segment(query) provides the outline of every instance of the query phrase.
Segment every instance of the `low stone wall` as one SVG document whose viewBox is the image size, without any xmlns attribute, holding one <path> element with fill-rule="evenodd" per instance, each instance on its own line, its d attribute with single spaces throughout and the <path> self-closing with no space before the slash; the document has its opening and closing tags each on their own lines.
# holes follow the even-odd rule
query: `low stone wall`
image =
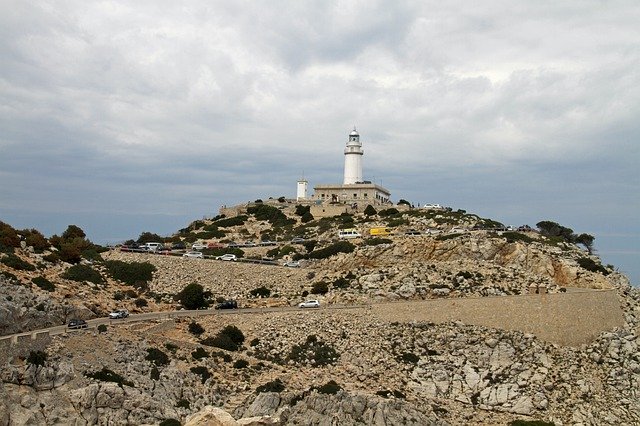
<svg viewBox="0 0 640 426">
<path fill-rule="evenodd" d="M 373 305 L 373 312 L 383 320 L 400 322 L 423 321 L 438 323 L 450 321 L 459 321 L 469 324 L 533 334 L 540 339 L 561 345 L 577 346 L 591 342 L 602 332 L 624 325 L 624 316 L 615 290 L 591 290 L 554 294 L 530 294 L 532 295 L 437 300 Z"/>
</svg>

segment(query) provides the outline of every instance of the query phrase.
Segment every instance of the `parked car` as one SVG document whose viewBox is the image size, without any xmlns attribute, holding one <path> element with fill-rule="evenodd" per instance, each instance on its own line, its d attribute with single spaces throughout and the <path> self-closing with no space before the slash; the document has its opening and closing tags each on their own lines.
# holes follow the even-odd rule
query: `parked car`
<svg viewBox="0 0 640 426">
<path fill-rule="evenodd" d="M 207 248 L 212 249 L 220 248 L 224 248 L 226 246 L 222 243 L 216 242 L 211 242 L 207 244 Z"/>
<path fill-rule="evenodd" d="M 229 242 L 227 245 L 228 248 L 236 248 L 240 247 L 240 244 L 235 242 Z"/>
<path fill-rule="evenodd" d="M 262 241 L 258 244 L 261 246 L 273 246 L 277 245 L 277 243 L 276 241 L 268 240 L 264 240 L 266 241 Z"/>
<path fill-rule="evenodd" d="M 305 241 L 306 240 L 302 237 L 294 237 L 291 241 L 291 243 L 296 244 L 304 243 Z"/>
<path fill-rule="evenodd" d="M 299 268 L 300 266 L 300 265 L 299 261 L 288 261 L 283 264 L 284 267 L 288 267 Z"/>
<path fill-rule="evenodd" d="M 235 300 L 226 300 L 214 306 L 214 309 L 236 309 L 238 308 L 237 303 Z"/>
<path fill-rule="evenodd" d="M 123 309 L 119 310 L 116 310 L 110 313 L 109 316 L 110 319 L 123 319 L 128 317 L 129 316 L 129 312 L 127 310 Z"/>
<path fill-rule="evenodd" d="M 163 244 L 159 242 L 148 242 L 143 245 L 139 248 L 150 252 L 155 252 L 162 248 Z"/>
<path fill-rule="evenodd" d="M 225 255 L 215 257 L 215 259 L 225 261 L 236 261 L 237 259 L 236 255 L 232 254 L 223 254 Z"/>
<path fill-rule="evenodd" d="M 441 210 L 445 208 L 442 205 L 438 204 L 426 204 L 422 207 L 425 209 L 432 209 Z"/>
<path fill-rule="evenodd" d="M 203 253 L 198 251 L 191 251 L 184 253 L 182 256 L 185 258 L 203 258 Z"/>
<path fill-rule="evenodd" d="M 245 247 L 256 247 L 256 243 L 252 241 L 247 241 L 242 245 Z"/>
<path fill-rule="evenodd" d="M 202 242 L 197 242 L 192 245 L 192 250 L 197 251 L 207 248 L 207 244 L 206 244 Z"/>
<path fill-rule="evenodd" d="M 79 319 L 71 319 L 68 324 L 68 328 L 71 329 L 78 329 L 87 328 L 88 326 L 87 322 L 85 320 Z"/>
<path fill-rule="evenodd" d="M 405 232 L 405 235 L 410 236 L 417 236 L 421 235 L 421 232 L 417 230 L 413 229 L 410 229 Z"/>
<path fill-rule="evenodd" d="M 186 245 L 182 242 L 177 242 L 172 244 L 172 249 L 177 250 L 182 250 L 186 249 Z"/>
<path fill-rule="evenodd" d="M 320 304 L 318 300 L 308 300 L 304 302 L 303 302 L 298 305 L 299 308 L 319 308 L 320 306 Z"/>
</svg>

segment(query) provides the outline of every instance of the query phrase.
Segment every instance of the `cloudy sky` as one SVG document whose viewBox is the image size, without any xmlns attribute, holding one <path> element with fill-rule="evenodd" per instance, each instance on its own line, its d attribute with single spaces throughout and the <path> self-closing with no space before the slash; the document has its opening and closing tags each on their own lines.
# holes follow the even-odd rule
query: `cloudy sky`
<svg viewBox="0 0 640 426">
<path fill-rule="evenodd" d="M 640 24 L 639 1 L 381 1 L 86 1 L 40 1 L 0 0 L 0 218 L 18 228 L 36 227 L 48 235 L 61 232 L 71 223 L 81 226 L 92 240 L 101 243 L 121 241 L 147 231 L 168 235 L 195 219 L 217 214 L 218 207 L 261 198 L 295 195 L 295 181 L 304 174 L 311 184 L 341 182 L 344 148 L 349 131 L 356 125 L 364 142 L 364 177 L 390 189 L 394 200 L 441 203 L 514 225 L 550 220 L 596 237 L 595 246 L 602 258 L 640 282 Z"/>
</svg>

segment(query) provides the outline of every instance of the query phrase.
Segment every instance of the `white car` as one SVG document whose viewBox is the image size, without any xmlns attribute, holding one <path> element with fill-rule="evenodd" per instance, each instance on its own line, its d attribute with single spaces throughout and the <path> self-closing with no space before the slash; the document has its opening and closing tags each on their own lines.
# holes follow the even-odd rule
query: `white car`
<svg viewBox="0 0 640 426">
<path fill-rule="evenodd" d="M 317 300 L 308 300 L 304 302 L 303 302 L 298 305 L 299 308 L 319 308 L 320 306 L 320 302 Z"/>
<path fill-rule="evenodd" d="M 203 258 L 203 254 L 202 252 L 194 251 L 190 251 L 185 253 L 182 255 L 184 258 Z"/>
<path fill-rule="evenodd" d="M 300 265 L 299 261 L 290 261 L 286 262 L 282 265 L 285 267 L 299 268 L 300 266 Z"/>
<path fill-rule="evenodd" d="M 118 310 L 114 311 L 109 314 L 109 319 L 123 319 L 129 316 L 129 312 L 127 310 L 123 309 L 122 310 Z"/>
<path fill-rule="evenodd" d="M 426 204 L 422 207 L 425 209 L 430 209 L 441 210 L 445 208 L 442 205 L 438 204 Z"/>
<path fill-rule="evenodd" d="M 208 247 L 208 245 L 202 242 L 197 242 L 192 245 L 192 250 L 196 251 L 201 250 L 202 250 Z"/>
<path fill-rule="evenodd" d="M 237 259 L 236 255 L 232 254 L 223 254 L 225 255 L 215 257 L 215 259 L 225 261 L 236 261 Z"/>
</svg>

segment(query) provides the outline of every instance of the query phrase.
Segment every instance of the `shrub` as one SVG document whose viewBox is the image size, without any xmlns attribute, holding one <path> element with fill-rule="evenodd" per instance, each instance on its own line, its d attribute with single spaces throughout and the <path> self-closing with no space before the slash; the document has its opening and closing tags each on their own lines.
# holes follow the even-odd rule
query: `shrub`
<svg viewBox="0 0 640 426">
<path fill-rule="evenodd" d="M 81 282 L 88 281 L 96 284 L 100 284 L 104 282 L 103 278 L 98 271 L 94 270 L 90 265 L 74 265 L 67 269 L 62 275 L 63 278 L 75 281 Z"/>
<path fill-rule="evenodd" d="M 314 218 L 312 214 L 308 211 L 302 215 L 301 220 L 303 223 L 307 223 L 314 220 Z"/>
<path fill-rule="evenodd" d="M 364 245 L 370 246 L 374 246 L 384 244 L 388 244 L 392 243 L 392 240 L 384 238 L 369 238 L 364 240 Z"/>
<path fill-rule="evenodd" d="M 263 286 L 257 288 L 250 291 L 250 294 L 255 297 L 261 297 L 259 298 L 268 297 L 271 295 L 271 290 Z"/>
<path fill-rule="evenodd" d="M 196 350 L 191 352 L 192 357 L 197 360 L 204 358 L 209 357 L 209 353 L 203 348 L 202 347 L 198 347 Z"/>
<path fill-rule="evenodd" d="M 367 216 L 372 216 L 377 214 L 377 212 L 375 208 L 371 205 L 367 205 L 367 206 L 364 211 L 364 214 Z"/>
<path fill-rule="evenodd" d="M 458 233 L 452 233 L 454 234 L 440 235 L 436 236 L 435 240 L 442 241 L 453 239 L 454 239 L 463 235 L 464 234 Z"/>
<path fill-rule="evenodd" d="M 127 380 L 122 376 L 103 366 L 103 369 L 99 371 L 95 372 L 84 372 L 85 376 L 91 378 L 102 381 L 107 382 L 112 382 L 117 383 L 121 387 L 124 385 L 131 387 L 134 387 L 134 384 L 130 381 Z"/>
<path fill-rule="evenodd" d="M 136 243 L 143 244 L 149 242 L 158 242 L 163 241 L 163 238 L 157 234 L 149 232 L 142 232 L 138 238 Z"/>
<path fill-rule="evenodd" d="M 13 269 L 18 270 L 33 271 L 35 270 L 35 266 L 23 260 L 14 254 L 10 253 L 3 257 L 0 262 Z"/>
<path fill-rule="evenodd" d="M 55 252 L 52 252 L 42 257 L 43 260 L 47 262 L 56 263 L 59 261 L 60 261 L 60 259 L 59 255 Z"/>
<path fill-rule="evenodd" d="M 298 204 L 295 208 L 295 214 L 298 216 L 302 216 L 306 213 L 311 211 L 310 210 L 311 206 L 305 206 Z"/>
<path fill-rule="evenodd" d="M 404 205 L 411 206 L 411 203 L 404 199 L 400 199 L 397 204 L 400 205 Z"/>
<path fill-rule="evenodd" d="M 55 290 L 55 284 L 50 281 L 44 277 L 40 276 L 33 278 L 31 281 L 37 286 L 42 289 L 50 292 Z"/>
<path fill-rule="evenodd" d="M 200 324 L 194 321 L 189 324 L 188 329 L 189 332 L 194 335 L 197 336 L 201 335 L 205 330 Z"/>
<path fill-rule="evenodd" d="M 182 398 L 184 399 L 180 399 L 176 404 L 176 407 L 181 408 L 189 409 L 190 407 L 190 402 L 186 399 Z"/>
<path fill-rule="evenodd" d="M 113 260 L 105 262 L 105 265 L 111 277 L 114 279 L 137 288 L 146 288 L 148 283 L 152 280 L 153 274 L 156 270 L 155 266 L 147 262 L 126 262 Z"/>
<path fill-rule="evenodd" d="M 324 259 L 334 255 L 338 253 L 349 253 L 355 251 L 355 246 L 347 241 L 340 241 L 322 249 L 316 250 L 308 254 L 310 258 L 319 259 Z"/>
<path fill-rule="evenodd" d="M 228 325 L 223 329 L 214 337 L 207 338 L 201 341 L 203 345 L 218 347 L 218 348 L 230 351 L 237 351 L 241 346 L 245 339 L 245 338 L 241 330 L 232 325 Z"/>
<path fill-rule="evenodd" d="M 113 295 L 113 299 L 117 301 L 121 301 L 125 299 L 125 294 L 119 291 L 118 291 Z"/>
<path fill-rule="evenodd" d="M 135 300 L 134 303 L 136 306 L 136 307 L 140 308 L 148 306 L 148 304 L 147 300 L 141 297 Z"/>
<path fill-rule="evenodd" d="M 44 366 L 47 360 L 48 356 L 46 352 L 41 351 L 37 350 L 38 351 L 30 351 L 29 355 L 26 360 L 27 363 L 31 365 L 40 366 Z"/>
<path fill-rule="evenodd" d="M 239 369 L 243 369 L 249 366 L 249 362 L 243 359 L 239 359 L 235 361 L 233 365 L 233 368 Z"/>
<path fill-rule="evenodd" d="M 577 262 L 582 268 L 592 272 L 600 273 L 604 275 L 608 275 L 609 271 L 601 265 L 596 262 L 590 258 L 585 257 L 577 259 Z"/>
<path fill-rule="evenodd" d="M 165 348 L 171 352 L 174 353 L 177 351 L 178 347 L 178 346 L 170 342 L 168 342 L 164 344 Z"/>
<path fill-rule="evenodd" d="M 150 371 L 150 378 L 153 380 L 159 380 L 160 378 L 160 373 L 157 367 L 155 366 L 154 365 Z"/>
<path fill-rule="evenodd" d="M 221 219 L 215 222 L 216 227 L 226 227 L 239 226 L 244 224 L 248 217 L 248 216 L 244 215 L 240 215 L 234 217 Z"/>
<path fill-rule="evenodd" d="M 509 423 L 509 426 L 554 426 L 556 425 L 552 422 L 548 422 L 540 420 L 514 420 Z"/>
<path fill-rule="evenodd" d="M 327 293 L 329 290 L 328 285 L 325 281 L 321 281 L 313 284 L 311 291 L 311 294 L 319 294 L 323 295 Z"/>
<path fill-rule="evenodd" d="M 147 355 L 145 358 L 146 360 L 151 362 L 157 366 L 161 366 L 169 364 L 170 360 L 168 356 L 163 352 L 159 349 L 155 348 L 147 348 Z"/>
<path fill-rule="evenodd" d="M 43 234 L 35 229 L 27 229 L 20 231 L 25 237 L 25 241 L 27 246 L 33 247 L 36 252 L 40 253 L 50 247 L 50 244 Z"/>
<path fill-rule="evenodd" d="M 247 208 L 247 213 L 251 214 L 258 220 L 264 220 L 269 222 L 274 226 L 283 226 L 296 223 L 294 219 L 289 219 L 280 209 L 264 204 L 253 206 Z"/>
<path fill-rule="evenodd" d="M 203 287 L 199 284 L 195 283 L 191 283 L 178 293 L 175 297 L 181 303 L 183 307 L 190 310 L 208 307 L 209 305 L 208 301 L 205 299 Z"/>
<path fill-rule="evenodd" d="M 331 380 L 325 384 L 321 386 L 316 388 L 316 389 L 319 393 L 328 394 L 337 394 L 338 391 L 342 389 L 340 385 L 338 385 L 335 381 Z"/>
<path fill-rule="evenodd" d="M 382 210 L 379 212 L 378 213 L 379 216 L 384 217 L 389 216 L 396 215 L 400 213 L 396 208 L 391 208 L 383 210 Z"/>
<path fill-rule="evenodd" d="M 306 341 L 304 343 L 293 346 L 289 355 L 288 359 L 296 363 L 301 364 L 310 363 L 312 366 L 317 367 L 335 363 L 339 357 L 339 355 L 335 349 L 324 342 L 318 341 L 315 336 L 308 336 Z"/>
<path fill-rule="evenodd" d="M 342 278 L 337 278 L 332 284 L 334 288 L 345 289 L 343 288 L 348 288 L 350 284 L 350 282 L 348 279 L 341 277 Z"/>
<path fill-rule="evenodd" d="M 276 378 L 275 380 L 268 382 L 263 385 L 261 385 L 256 388 L 256 394 L 270 392 L 275 392 L 279 393 L 285 390 L 285 386 L 279 378 Z"/>
<path fill-rule="evenodd" d="M 206 367 L 202 366 L 195 366 L 197 367 L 192 367 L 191 366 L 190 371 L 197 375 L 201 375 L 201 382 L 204 384 L 212 375 Z"/>
<path fill-rule="evenodd" d="M 107 330 L 107 325 L 103 324 L 99 324 L 101 325 L 98 325 L 97 330 L 99 333 L 105 333 Z"/>
<path fill-rule="evenodd" d="M 242 345 L 245 339 L 245 337 L 241 330 L 236 327 L 232 325 L 227 325 L 220 333 L 229 337 L 233 342 L 239 344 L 237 345 Z"/>
<path fill-rule="evenodd" d="M 171 418 L 167 419 L 166 419 L 159 423 L 159 426 L 181 426 L 181 422 L 179 420 Z"/>
<path fill-rule="evenodd" d="M 20 238 L 18 234 L 14 228 L 4 222 L 0 221 L 0 245 L 7 247 L 20 247 Z"/>
<path fill-rule="evenodd" d="M 400 357 L 403 362 L 413 364 L 417 364 L 419 360 L 419 357 L 413 353 L 405 352 Z"/>
<path fill-rule="evenodd" d="M 252 347 L 253 347 L 257 346 L 260 342 L 261 341 L 257 338 L 255 338 L 251 340 L 250 345 Z"/>
</svg>

